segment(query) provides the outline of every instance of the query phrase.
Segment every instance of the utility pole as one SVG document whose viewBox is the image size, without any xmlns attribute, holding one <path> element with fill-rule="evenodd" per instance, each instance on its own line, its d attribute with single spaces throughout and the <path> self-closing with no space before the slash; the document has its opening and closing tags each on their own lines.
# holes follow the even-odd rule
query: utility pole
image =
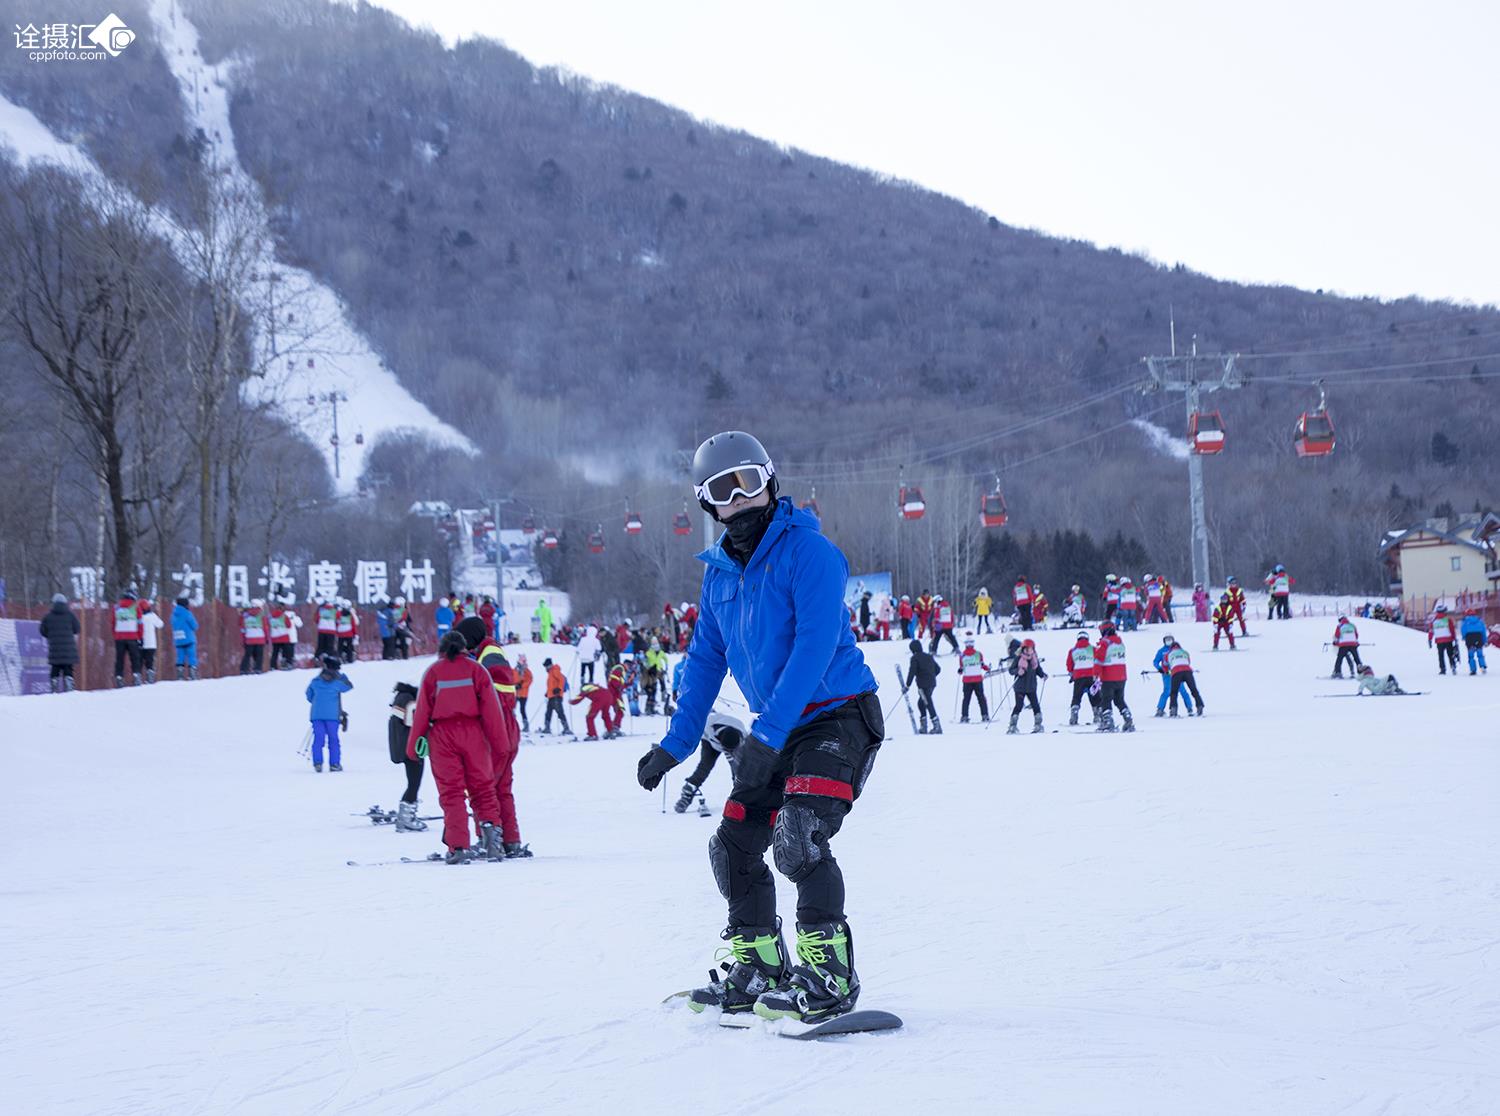
<svg viewBox="0 0 1500 1116">
<path fill-rule="evenodd" d="M 1154 356 L 1142 358 L 1151 380 L 1141 388 L 1143 395 L 1161 391 L 1184 392 L 1188 421 L 1200 410 L 1202 394 L 1224 389 L 1239 389 L 1245 381 L 1236 367 L 1237 354 L 1221 354 L 1199 355 L 1194 341 L 1191 354 L 1182 356 Z M 1192 574 L 1195 583 L 1209 587 L 1208 535 L 1201 455 L 1190 445 L 1188 456 Z"/>
<path fill-rule="evenodd" d="M 498 642 L 503 642 L 503 635 L 505 627 L 504 562 L 504 547 L 501 535 L 501 521 L 500 517 L 501 501 L 495 498 L 491 503 L 492 514 L 495 525 L 496 541 L 494 567 L 495 565 L 496 593 L 495 599 L 498 616 L 496 637 Z"/>
</svg>

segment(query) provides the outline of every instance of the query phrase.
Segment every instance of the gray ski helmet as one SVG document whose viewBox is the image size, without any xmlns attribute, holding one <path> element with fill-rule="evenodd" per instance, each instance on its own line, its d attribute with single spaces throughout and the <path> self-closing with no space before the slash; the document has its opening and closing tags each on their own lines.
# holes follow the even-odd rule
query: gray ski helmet
<svg viewBox="0 0 1500 1116">
<path fill-rule="evenodd" d="M 762 465 L 769 475 L 768 489 L 774 502 L 779 490 L 773 462 L 761 442 L 751 434 L 741 431 L 724 431 L 711 436 L 703 441 L 695 452 L 691 468 L 692 482 L 695 488 L 706 483 L 708 479 L 738 465 Z M 718 519 L 716 507 L 700 497 L 698 501 L 703 510 Z"/>
</svg>

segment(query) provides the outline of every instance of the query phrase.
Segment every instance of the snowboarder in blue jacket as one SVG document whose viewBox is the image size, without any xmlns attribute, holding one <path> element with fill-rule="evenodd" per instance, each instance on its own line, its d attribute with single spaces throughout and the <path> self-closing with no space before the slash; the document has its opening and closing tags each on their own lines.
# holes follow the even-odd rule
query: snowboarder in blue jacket
<svg viewBox="0 0 1500 1116">
<path fill-rule="evenodd" d="M 818 520 L 778 494 L 774 464 L 761 443 L 746 432 L 714 434 L 697 449 L 692 469 L 699 504 L 726 527 L 717 544 L 698 556 L 706 565 L 696 629 L 683 669 L 678 707 L 664 739 L 638 763 L 638 782 L 653 790 L 667 771 L 696 751 L 727 671 L 732 674 L 755 717 L 734 753 L 732 791 L 709 849 L 714 877 L 728 905 L 725 975 L 690 993 L 689 1006 L 811 1022 L 852 1010 L 859 994 L 842 873 L 829 845 L 866 784 L 884 733 L 875 679 L 855 642 L 842 601 L 849 569 L 842 552 L 821 533 Z M 774 844 L 774 865 L 797 886 L 797 961 L 789 966 L 776 917 L 775 885 L 763 855 Z"/>
<path fill-rule="evenodd" d="M 1489 636 L 1488 628 L 1476 609 L 1467 609 L 1460 626 L 1460 635 L 1464 642 L 1467 650 L 1467 663 L 1470 676 L 1475 675 L 1477 671 L 1487 672 L 1484 648 Z"/>
<path fill-rule="evenodd" d="M 322 670 L 306 687 L 306 698 L 310 704 L 310 718 L 312 725 L 312 755 L 315 771 L 322 772 L 325 740 L 328 747 L 329 771 L 342 771 L 339 734 L 342 718 L 341 695 L 353 689 L 353 684 L 341 671 L 342 661 L 335 655 L 328 654 L 322 657 Z"/>
<path fill-rule="evenodd" d="M 199 623 L 191 611 L 188 597 L 181 597 L 176 600 L 172 615 L 171 624 L 176 655 L 177 677 L 181 680 L 197 677 L 197 634 Z"/>
</svg>

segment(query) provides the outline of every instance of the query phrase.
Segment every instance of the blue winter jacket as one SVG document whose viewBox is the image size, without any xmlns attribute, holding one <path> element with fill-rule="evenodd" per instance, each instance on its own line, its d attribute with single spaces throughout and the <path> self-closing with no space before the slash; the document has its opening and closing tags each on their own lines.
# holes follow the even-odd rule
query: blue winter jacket
<svg viewBox="0 0 1500 1116">
<path fill-rule="evenodd" d="M 1484 638 L 1488 638 L 1488 629 L 1482 618 L 1477 615 L 1467 615 L 1463 618 L 1460 628 L 1461 636 L 1477 635 Z"/>
<path fill-rule="evenodd" d="M 396 620 L 394 611 L 391 606 L 386 606 L 379 609 L 376 614 L 378 632 L 381 639 L 391 638 L 395 635 Z"/>
<path fill-rule="evenodd" d="M 434 613 L 435 624 L 440 635 L 450 630 L 454 622 L 455 612 L 446 605 L 441 605 Z"/>
<path fill-rule="evenodd" d="M 818 520 L 783 496 L 756 551 L 743 569 L 723 548 L 723 540 L 698 556 L 708 567 L 702 584 L 698 619 L 679 687 L 679 705 L 661 747 L 680 761 L 695 751 L 727 670 L 732 674 L 756 716 L 750 732 L 778 752 L 792 731 L 843 700 L 877 689 L 877 682 L 854 641 L 843 600 L 848 574 L 847 562 L 838 548 L 821 533 Z"/>
<path fill-rule="evenodd" d="M 179 604 L 174 606 L 171 621 L 174 645 L 180 647 L 192 646 L 196 644 L 196 636 L 199 626 L 197 619 L 187 607 Z"/>
<path fill-rule="evenodd" d="M 1165 666 L 1167 657 L 1171 649 L 1170 645 L 1164 644 L 1154 657 L 1152 662 L 1152 666 L 1154 670 L 1160 673 L 1167 673 Z"/>
<path fill-rule="evenodd" d="M 311 704 L 310 721 L 337 721 L 340 713 L 340 695 L 353 689 L 353 684 L 342 672 L 337 677 L 330 679 L 321 673 L 308 684 L 306 691 L 306 698 Z"/>
<path fill-rule="evenodd" d="M 684 655 L 674 666 L 672 674 L 671 687 L 674 693 L 680 690 L 688 658 Z"/>
</svg>

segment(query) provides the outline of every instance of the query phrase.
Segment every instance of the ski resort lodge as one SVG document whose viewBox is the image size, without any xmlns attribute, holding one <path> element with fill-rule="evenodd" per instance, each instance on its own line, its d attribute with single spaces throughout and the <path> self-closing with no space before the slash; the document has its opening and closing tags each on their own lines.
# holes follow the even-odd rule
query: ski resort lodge
<svg viewBox="0 0 1500 1116">
<path fill-rule="evenodd" d="M 1500 588 L 1500 554 L 1496 554 L 1500 538 L 1500 516 L 1490 513 L 1453 520 L 1442 518 L 1429 519 L 1417 525 L 1387 533 L 1380 546 L 1380 554 L 1387 567 L 1390 592 L 1403 598 L 1408 616 L 1425 616 L 1439 599 L 1459 608 L 1487 603 Z"/>
</svg>

